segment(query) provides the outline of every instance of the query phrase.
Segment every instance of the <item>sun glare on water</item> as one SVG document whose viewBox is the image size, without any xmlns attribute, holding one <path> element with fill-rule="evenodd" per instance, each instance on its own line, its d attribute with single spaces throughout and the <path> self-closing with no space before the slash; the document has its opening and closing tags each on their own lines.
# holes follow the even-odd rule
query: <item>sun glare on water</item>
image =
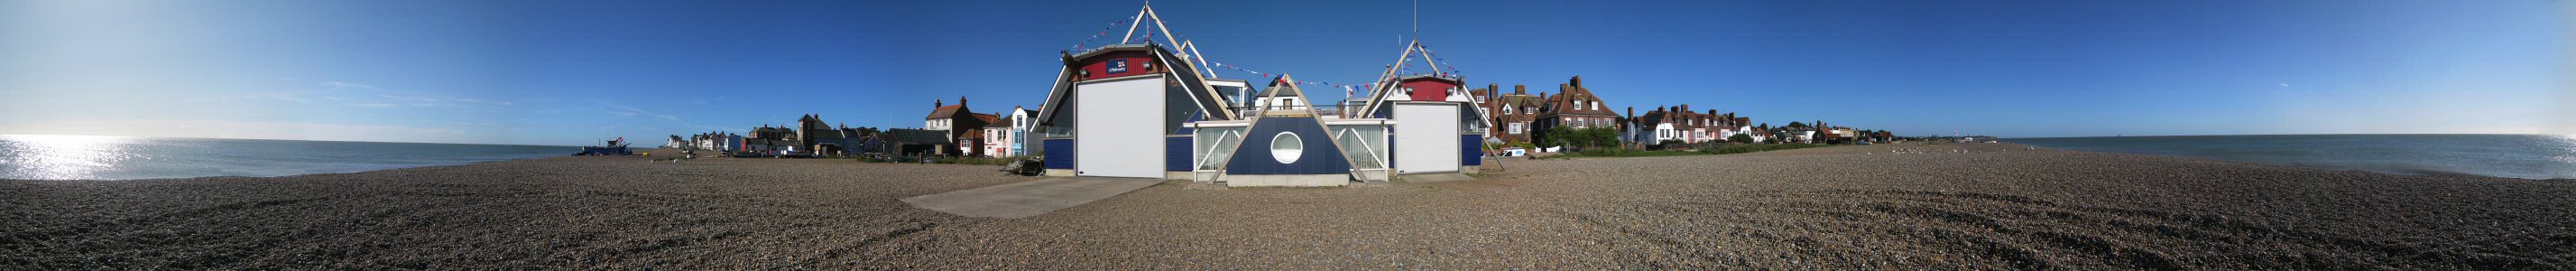
<svg viewBox="0 0 2576 271">
<path fill-rule="evenodd" d="M 0 168 L 0 178 L 19 179 L 49 179 L 53 180 L 96 179 L 99 173 L 110 169 L 129 157 L 127 147 L 132 143 L 132 139 L 120 137 L 48 135 L 0 135 L 0 162 L 5 162 Z"/>
<path fill-rule="evenodd" d="M 2551 178 L 2566 179 L 2576 179 L 2576 134 L 2569 135 L 2557 135 L 2558 145 L 2562 150 L 2555 155 L 2556 164 L 2550 165 L 2547 168 L 2556 169 L 2548 174 L 2554 174 Z"/>
</svg>

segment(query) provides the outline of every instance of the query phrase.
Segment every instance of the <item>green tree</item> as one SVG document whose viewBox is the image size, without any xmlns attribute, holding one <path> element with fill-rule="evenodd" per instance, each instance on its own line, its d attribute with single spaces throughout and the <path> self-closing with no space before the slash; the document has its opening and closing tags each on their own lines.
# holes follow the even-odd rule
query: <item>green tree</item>
<svg viewBox="0 0 2576 271">
<path fill-rule="evenodd" d="M 1727 141 L 1738 143 L 1753 143 L 1753 138 L 1748 134 L 1743 134 L 1739 133 L 1729 137 Z"/>
<path fill-rule="evenodd" d="M 1616 128 L 1598 128 L 1572 129 L 1560 128 L 1550 130 L 1542 133 L 1543 137 L 1539 142 L 1539 146 L 1556 147 L 1568 147 L 1579 148 L 1615 146 L 1620 143 Z"/>
<path fill-rule="evenodd" d="M 1806 124 L 1798 122 L 1792 122 L 1785 126 L 1783 127 L 1792 128 L 1798 128 L 1809 127 Z"/>
<path fill-rule="evenodd" d="M 1539 137 L 1536 144 L 1541 147 L 1562 147 L 1566 146 L 1570 143 L 1568 139 L 1571 135 L 1569 130 L 1561 128 L 1549 129 L 1539 133 Z"/>
</svg>

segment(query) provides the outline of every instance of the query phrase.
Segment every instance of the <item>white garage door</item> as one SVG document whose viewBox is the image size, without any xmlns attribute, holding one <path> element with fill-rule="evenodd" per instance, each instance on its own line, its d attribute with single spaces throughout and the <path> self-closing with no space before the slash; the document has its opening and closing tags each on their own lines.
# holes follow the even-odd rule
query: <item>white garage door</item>
<svg viewBox="0 0 2576 271">
<path fill-rule="evenodd" d="M 1079 175 L 1092 176 L 1157 178 L 1163 177 L 1163 117 L 1165 88 L 1162 80 L 1158 78 L 1144 79 L 1077 85 L 1077 97 L 1076 166 Z"/>
<path fill-rule="evenodd" d="M 1458 170 L 1460 163 L 1459 108 L 1454 104 L 1416 104 L 1407 103 L 1394 105 L 1396 139 L 1395 144 L 1396 168 L 1399 173 L 1441 172 L 1453 172 Z"/>
</svg>

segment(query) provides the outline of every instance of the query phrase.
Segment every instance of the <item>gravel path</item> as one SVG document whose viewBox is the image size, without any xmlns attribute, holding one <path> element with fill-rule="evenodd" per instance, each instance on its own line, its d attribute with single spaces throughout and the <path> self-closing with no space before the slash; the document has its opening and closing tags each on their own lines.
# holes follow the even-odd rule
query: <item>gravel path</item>
<svg viewBox="0 0 2576 271">
<path fill-rule="evenodd" d="M 563 157 L 467 165 L 269 178 L 211 178 L 133 181 L 0 181 L 0 265 L 0 269 L 138 269 L 142 268 L 345 269 L 799 268 L 804 269 L 1347 269 L 1856 268 L 1905 269 L 2576 269 L 2576 183 L 2451 176 L 2405 176 L 2281 167 L 2199 159 L 2047 150 L 2002 144 L 1907 144 L 1836 147 L 1721 156 L 1509 161 L 1511 169 L 1474 181 L 1393 185 L 1381 188 L 1286 188 L 1183 190 L 1177 181 L 1034 217 L 1011 220 L 958 217 L 906 206 L 899 198 L 1037 179 L 1000 175 L 989 166 L 878 164 L 812 159 L 707 159 L 658 164 L 641 157 Z"/>
</svg>

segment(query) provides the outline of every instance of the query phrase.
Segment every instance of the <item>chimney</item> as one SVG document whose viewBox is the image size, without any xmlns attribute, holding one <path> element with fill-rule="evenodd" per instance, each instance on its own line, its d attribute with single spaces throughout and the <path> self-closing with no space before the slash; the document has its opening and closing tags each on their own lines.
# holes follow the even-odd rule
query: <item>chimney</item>
<svg viewBox="0 0 2576 271">
<path fill-rule="evenodd" d="M 1681 104 L 1675 111 L 1678 113 L 1685 113 L 1691 110 L 1689 110 L 1689 106 L 1686 104 Z"/>
<path fill-rule="evenodd" d="M 1570 85 L 1576 87 L 1581 87 L 1581 79 L 1579 75 L 1575 76 L 1573 76 L 1570 80 Z"/>
<path fill-rule="evenodd" d="M 962 96 L 960 98 L 960 106 L 962 107 L 966 106 L 968 102 L 966 97 Z"/>
<path fill-rule="evenodd" d="M 944 101 L 942 100 L 938 100 L 934 99 L 934 108 L 940 107 L 944 107 Z"/>
<path fill-rule="evenodd" d="M 1626 107 L 1626 111 L 1627 111 L 1626 115 L 1631 118 L 1633 118 L 1636 116 L 1634 110 L 1634 106 L 1629 106 L 1631 107 Z"/>
<path fill-rule="evenodd" d="M 1515 90 L 1514 94 L 1517 94 L 1526 95 L 1526 86 L 1517 84 L 1515 86 Z"/>
</svg>

